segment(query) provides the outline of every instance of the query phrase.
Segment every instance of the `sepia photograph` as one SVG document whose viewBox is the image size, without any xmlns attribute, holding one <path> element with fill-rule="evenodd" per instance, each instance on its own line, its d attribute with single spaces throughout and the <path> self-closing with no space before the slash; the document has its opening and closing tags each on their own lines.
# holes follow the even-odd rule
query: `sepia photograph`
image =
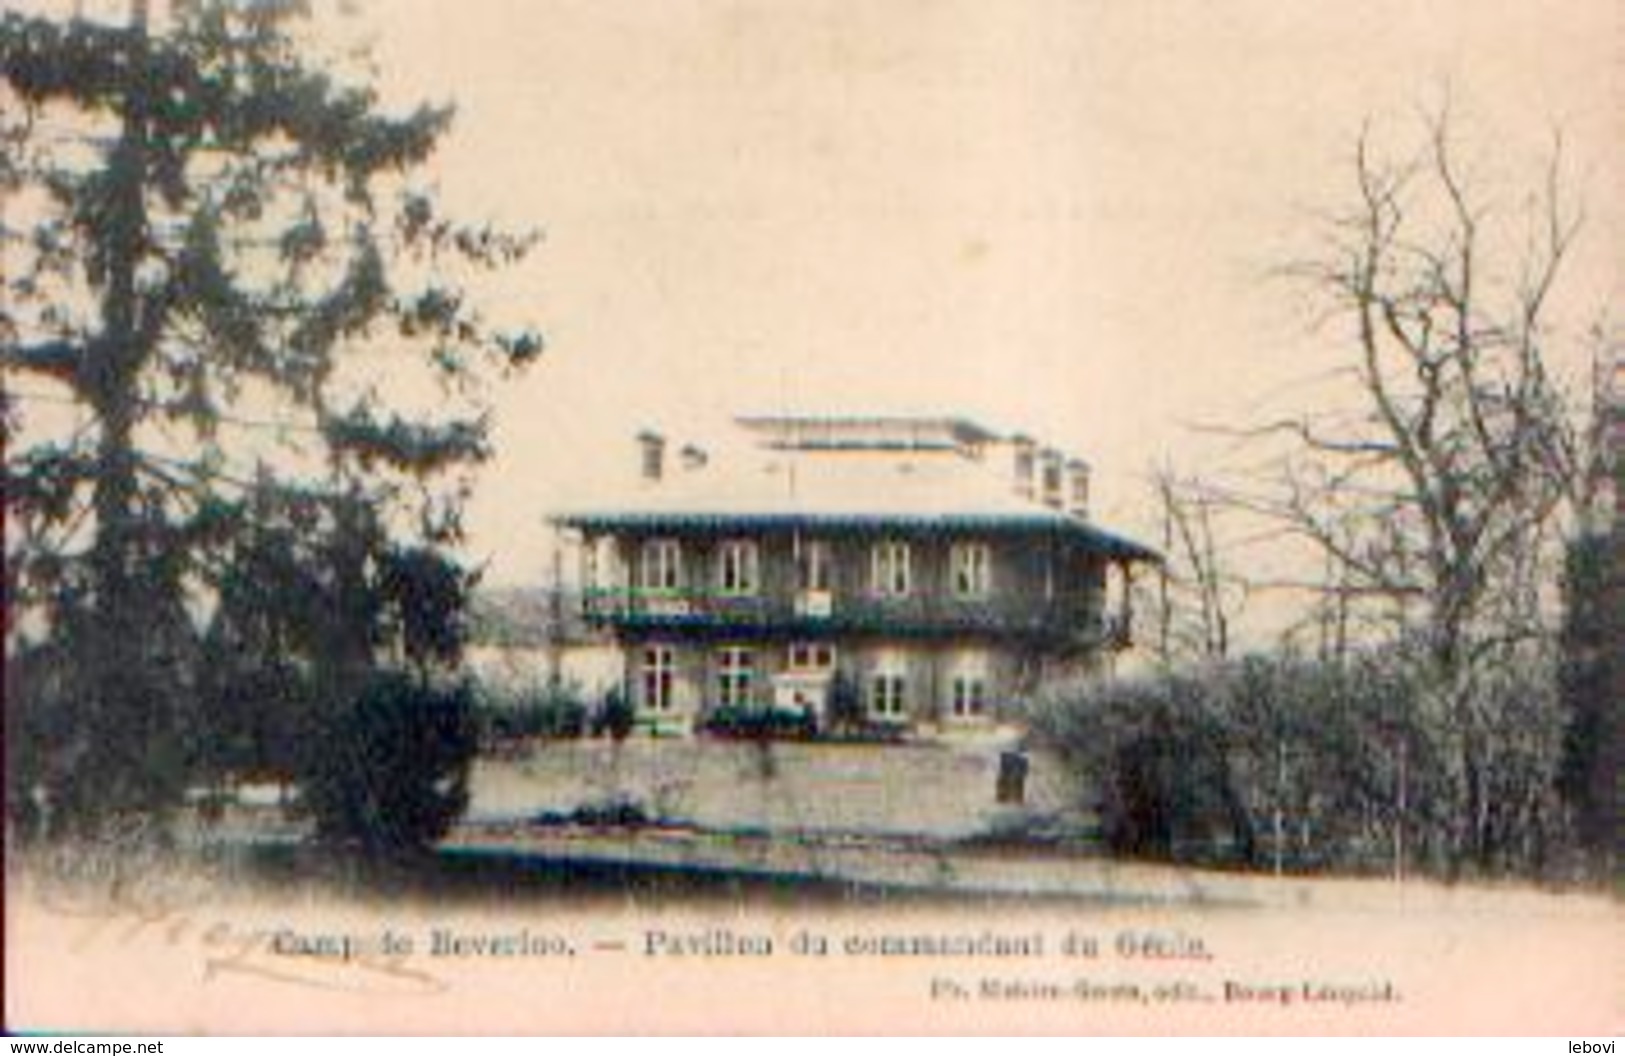
<svg viewBox="0 0 1625 1056">
<path fill-rule="evenodd" d="M 0 414 L 5 460 L 4 1016 L 9 1033 L 156 1035 L 1540 1035 L 1603 1039 L 1620 1032 L 1620 703 L 1625 694 L 1625 349 L 1619 317 L 1622 10 L 1614 2 L 1163 0 L 0 0 Z"/>
</svg>

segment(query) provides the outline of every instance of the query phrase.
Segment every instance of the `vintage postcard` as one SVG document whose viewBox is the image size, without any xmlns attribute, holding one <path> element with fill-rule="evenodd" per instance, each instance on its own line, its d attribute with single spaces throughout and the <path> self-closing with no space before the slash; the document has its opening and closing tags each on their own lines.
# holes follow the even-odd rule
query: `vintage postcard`
<svg viewBox="0 0 1625 1056">
<path fill-rule="evenodd" d="M 6 480 L 5 1022 L 10 1031 L 187 1034 L 1529 1034 L 1600 1038 L 1625 1024 L 1615 888 L 1625 525 L 1617 262 L 1621 229 L 1617 4 L 1242 0 L 389 0 L 22 0 L 0 5 L 0 305 Z"/>
</svg>

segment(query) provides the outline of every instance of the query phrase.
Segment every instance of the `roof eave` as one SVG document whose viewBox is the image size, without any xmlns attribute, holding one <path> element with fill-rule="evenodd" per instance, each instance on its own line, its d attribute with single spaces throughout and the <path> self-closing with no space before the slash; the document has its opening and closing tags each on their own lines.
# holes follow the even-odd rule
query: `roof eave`
<svg viewBox="0 0 1625 1056">
<path fill-rule="evenodd" d="M 584 530 L 705 531 L 708 535 L 767 530 L 791 531 L 799 529 L 872 532 L 897 531 L 930 531 L 1066 536 L 1119 560 L 1163 563 L 1163 556 L 1150 547 L 1076 519 L 1066 517 L 1020 516 L 969 513 L 926 515 L 782 512 L 739 513 L 735 512 L 585 511 L 558 515 L 550 519 L 559 526 Z"/>
</svg>

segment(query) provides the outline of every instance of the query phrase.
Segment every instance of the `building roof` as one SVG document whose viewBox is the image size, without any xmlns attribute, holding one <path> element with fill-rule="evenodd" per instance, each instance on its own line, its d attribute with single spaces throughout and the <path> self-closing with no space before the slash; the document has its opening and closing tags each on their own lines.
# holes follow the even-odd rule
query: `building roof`
<svg viewBox="0 0 1625 1056">
<path fill-rule="evenodd" d="M 1052 534 L 1124 560 L 1159 560 L 1156 551 L 1098 527 L 1085 520 L 1016 494 L 1008 477 L 978 458 L 953 450 L 923 447 L 905 450 L 831 448 L 757 451 L 737 464 L 687 472 L 675 470 L 663 480 L 618 503 L 560 514 L 555 520 L 560 524 L 591 530 L 621 529 L 725 532 L 804 528 Z"/>
<path fill-rule="evenodd" d="M 784 450 L 960 450 L 998 440 L 998 435 L 965 418 L 946 416 L 859 415 L 776 415 L 741 415 L 734 420 L 738 426 L 759 438 L 764 446 Z"/>
</svg>

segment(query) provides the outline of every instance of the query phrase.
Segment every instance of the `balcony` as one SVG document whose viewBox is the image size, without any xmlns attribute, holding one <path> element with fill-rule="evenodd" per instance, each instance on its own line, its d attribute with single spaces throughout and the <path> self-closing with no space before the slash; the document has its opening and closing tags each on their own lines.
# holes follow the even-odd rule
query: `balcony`
<svg viewBox="0 0 1625 1056">
<path fill-rule="evenodd" d="M 670 630 L 717 636 L 739 634 L 790 637 L 806 634 L 889 634 L 922 636 L 968 634 L 991 634 L 1073 645 L 1105 641 L 1108 629 L 1096 598 L 1072 597 L 1044 600 L 1009 594 L 970 598 L 915 593 L 896 597 L 836 595 L 828 592 L 740 596 L 697 590 L 641 590 L 633 587 L 591 590 L 583 594 L 583 614 L 590 622 L 623 630 Z"/>
<path fill-rule="evenodd" d="M 834 613 L 834 597 L 831 591 L 822 590 L 818 591 L 799 591 L 795 597 L 794 607 L 796 616 L 809 619 L 830 619 Z"/>
</svg>

